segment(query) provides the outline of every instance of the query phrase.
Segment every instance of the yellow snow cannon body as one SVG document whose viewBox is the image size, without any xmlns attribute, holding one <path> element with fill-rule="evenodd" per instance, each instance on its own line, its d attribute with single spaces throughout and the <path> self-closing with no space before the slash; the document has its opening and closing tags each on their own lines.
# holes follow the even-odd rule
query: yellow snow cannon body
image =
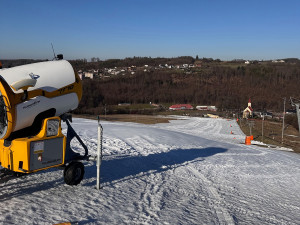
<svg viewBox="0 0 300 225">
<path fill-rule="evenodd" d="M 66 184 L 77 185 L 82 180 L 84 173 L 84 165 L 79 161 L 87 158 L 88 151 L 86 147 L 69 123 L 71 117 L 66 113 L 77 108 L 82 96 L 82 85 L 79 77 L 69 62 L 64 60 L 56 60 L 31 64 L 5 69 L 0 69 L 0 160 L 2 173 L 25 174 L 32 173 L 54 167 L 65 167 L 64 176 Z M 70 143 L 74 136 L 77 138 L 85 150 L 84 156 L 74 152 L 71 148 Z M 61 120 L 65 121 L 68 127 L 67 136 L 62 134 L 61 125 Z"/>
</svg>

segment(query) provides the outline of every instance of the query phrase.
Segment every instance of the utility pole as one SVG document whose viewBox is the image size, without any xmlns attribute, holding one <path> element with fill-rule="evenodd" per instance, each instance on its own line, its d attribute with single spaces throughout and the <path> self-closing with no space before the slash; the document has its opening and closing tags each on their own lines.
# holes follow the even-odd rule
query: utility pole
<svg viewBox="0 0 300 225">
<path fill-rule="evenodd" d="M 282 98 L 284 99 L 284 106 L 283 119 L 282 132 L 282 145 L 283 143 L 284 132 L 285 122 L 284 124 L 285 120 L 285 111 L 286 97 Z"/>
<path fill-rule="evenodd" d="M 298 102 L 297 103 L 293 101 L 293 99 L 294 98 L 290 97 L 291 105 L 296 107 L 297 116 L 298 122 L 299 132 L 300 134 L 300 102 L 299 104 L 300 100 L 298 99 L 294 99 Z"/>
<path fill-rule="evenodd" d="M 254 120 L 252 120 L 248 119 L 248 123 L 250 131 L 250 136 L 252 136 L 252 128 L 254 125 Z"/>
<path fill-rule="evenodd" d="M 103 128 L 100 123 L 100 116 L 98 116 L 98 135 L 97 152 L 97 181 L 96 186 L 97 190 L 100 190 L 100 169 L 102 161 L 102 144 L 103 132 Z"/>
<path fill-rule="evenodd" d="M 300 103 L 295 103 L 297 115 L 298 121 L 299 134 L 300 132 Z"/>
<path fill-rule="evenodd" d="M 262 116 L 262 143 L 263 141 L 264 131 L 263 133 L 264 129 L 264 113 Z"/>
</svg>

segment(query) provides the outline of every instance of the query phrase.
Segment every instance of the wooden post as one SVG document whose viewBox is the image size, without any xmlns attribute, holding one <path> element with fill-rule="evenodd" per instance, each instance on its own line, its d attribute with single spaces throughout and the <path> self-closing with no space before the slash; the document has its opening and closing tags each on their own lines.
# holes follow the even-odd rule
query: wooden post
<svg viewBox="0 0 300 225">
<path fill-rule="evenodd" d="M 102 143 L 103 129 L 100 123 L 100 118 L 98 115 L 98 135 L 97 152 L 97 182 L 96 186 L 97 190 L 100 190 L 100 170 L 102 159 Z"/>
<path fill-rule="evenodd" d="M 263 139 L 264 131 L 263 133 L 264 129 L 264 114 L 261 116 L 263 117 L 262 120 L 262 141 L 263 143 Z"/>
<path fill-rule="evenodd" d="M 283 143 L 284 134 L 284 130 L 285 122 L 284 124 L 285 120 L 285 110 L 286 98 L 284 98 L 284 106 L 283 119 L 282 132 L 282 145 Z"/>
<path fill-rule="evenodd" d="M 300 135 L 300 108 L 299 110 L 300 106 L 300 103 L 295 103 L 297 115 L 298 121 L 299 133 Z"/>
<path fill-rule="evenodd" d="M 290 97 L 291 105 L 296 107 L 297 118 L 298 120 L 299 134 L 300 132 L 300 108 L 299 110 L 300 106 L 300 102 L 299 104 L 300 100 L 298 99 L 296 99 L 297 103 L 295 103 L 293 99 L 295 98 Z"/>
</svg>

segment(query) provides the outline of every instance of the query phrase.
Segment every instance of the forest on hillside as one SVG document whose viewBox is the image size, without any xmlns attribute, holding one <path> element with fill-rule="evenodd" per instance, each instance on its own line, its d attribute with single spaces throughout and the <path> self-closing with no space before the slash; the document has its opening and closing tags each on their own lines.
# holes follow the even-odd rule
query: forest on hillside
<svg viewBox="0 0 300 225">
<path fill-rule="evenodd" d="M 133 75 L 123 76 L 117 76 L 111 79 L 97 80 L 93 80 L 87 79 L 83 80 L 83 96 L 77 113 L 93 113 L 102 112 L 104 105 L 115 105 L 119 103 L 146 104 L 150 102 L 158 104 L 180 104 L 187 103 L 195 105 L 216 105 L 219 110 L 224 110 L 239 111 L 243 109 L 247 106 L 248 99 L 251 98 L 253 110 L 266 110 L 283 111 L 283 98 L 292 96 L 296 98 L 300 98 L 300 63 L 284 63 L 280 64 L 272 63 L 256 63 L 248 65 L 242 64 L 238 66 L 213 62 L 204 64 L 201 68 L 195 68 L 188 72 L 172 69 L 153 70 L 148 72 L 138 71 Z"/>
<path fill-rule="evenodd" d="M 102 61 L 97 58 L 92 58 L 89 63 L 86 59 L 70 60 L 70 62 L 76 71 L 81 70 L 94 70 L 106 68 L 135 66 L 140 67 L 147 65 L 155 67 L 161 64 L 175 65 L 184 64 L 192 64 L 196 61 L 201 62 L 201 67 L 193 68 L 187 71 L 179 69 L 153 69 L 146 72 L 142 70 L 137 70 L 134 75 L 130 74 L 123 76 L 119 75 L 106 79 L 98 79 L 94 80 L 88 79 L 83 79 L 83 96 L 79 106 L 75 113 L 87 113 L 96 114 L 103 113 L 104 106 L 116 105 L 120 103 L 143 104 L 149 104 L 149 102 L 167 105 L 188 103 L 194 105 L 213 105 L 217 106 L 219 110 L 240 111 L 246 107 L 249 97 L 252 101 L 252 106 L 255 111 L 270 110 L 281 112 L 283 109 L 283 97 L 289 98 L 291 96 L 300 99 L 300 60 L 294 58 L 284 59 L 285 63 L 273 63 L 270 61 L 261 62 L 253 61 L 247 66 L 244 60 L 236 60 L 224 62 L 218 59 L 204 58 L 201 59 L 188 56 L 174 58 L 163 58 L 137 57 L 121 59 L 111 59 Z M 48 60 L 36 60 L 20 59 L 18 60 L 1 60 L 3 64 L 4 68 L 25 64 Z M 289 103 L 286 108 L 290 108 Z"/>
</svg>

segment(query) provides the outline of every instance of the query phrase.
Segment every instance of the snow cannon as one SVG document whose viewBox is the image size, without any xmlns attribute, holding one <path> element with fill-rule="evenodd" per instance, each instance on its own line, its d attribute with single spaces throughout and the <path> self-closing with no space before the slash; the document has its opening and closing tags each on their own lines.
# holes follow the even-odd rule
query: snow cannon
<svg viewBox="0 0 300 225">
<path fill-rule="evenodd" d="M 59 116 L 69 111 L 77 108 L 82 95 L 82 90 L 80 78 L 78 76 L 74 71 L 70 63 L 64 60 L 60 60 L 58 61 L 51 61 L 31 64 L 0 70 L 0 106 L 1 110 L 0 119 L 0 139 L 11 139 L 23 130 L 41 122 L 45 118 L 53 116 Z"/>
<path fill-rule="evenodd" d="M 13 173 L 14 175 L 27 174 L 54 167 L 65 167 L 64 177 L 67 184 L 74 185 L 78 184 L 83 178 L 84 170 L 83 164 L 79 161 L 86 159 L 88 154 L 87 148 L 71 126 L 72 119 L 68 112 L 77 108 L 82 96 L 82 86 L 80 78 L 68 61 L 64 60 L 51 61 L 36 63 L 5 69 L 0 69 L 0 153 L 1 173 Z M 75 136 L 86 151 L 84 155 L 72 150 L 70 143 Z M 67 136 L 62 134 L 61 125 L 61 120 L 67 123 Z"/>
</svg>

